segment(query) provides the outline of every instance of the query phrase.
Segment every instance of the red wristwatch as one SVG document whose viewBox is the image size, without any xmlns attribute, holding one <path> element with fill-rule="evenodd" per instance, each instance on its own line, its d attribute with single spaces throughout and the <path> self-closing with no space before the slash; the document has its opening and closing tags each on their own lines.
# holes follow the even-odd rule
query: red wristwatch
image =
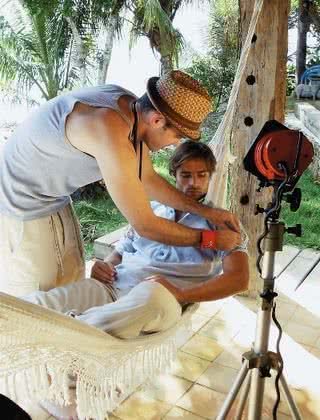
<svg viewBox="0 0 320 420">
<path fill-rule="evenodd" d="M 216 247 L 217 231 L 205 230 L 201 232 L 201 238 L 200 247 L 203 248 L 216 249 Z"/>
</svg>

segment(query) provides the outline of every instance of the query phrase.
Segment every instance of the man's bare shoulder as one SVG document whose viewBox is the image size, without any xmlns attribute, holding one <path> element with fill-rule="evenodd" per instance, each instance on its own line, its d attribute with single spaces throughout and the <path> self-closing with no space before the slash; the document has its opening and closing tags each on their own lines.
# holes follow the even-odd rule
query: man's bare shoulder
<svg viewBox="0 0 320 420">
<path fill-rule="evenodd" d="M 112 146 L 114 142 L 117 142 L 118 146 L 122 143 L 127 143 L 130 130 L 130 128 L 118 112 L 110 108 L 98 108 L 83 104 L 77 104 L 72 112 L 68 117 L 66 123 L 66 135 L 68 140 L 73 146 L 82 151 L 94 155 L 96 148 L 100 148 L 102 143 L 105 147 Z"/>
</svg>

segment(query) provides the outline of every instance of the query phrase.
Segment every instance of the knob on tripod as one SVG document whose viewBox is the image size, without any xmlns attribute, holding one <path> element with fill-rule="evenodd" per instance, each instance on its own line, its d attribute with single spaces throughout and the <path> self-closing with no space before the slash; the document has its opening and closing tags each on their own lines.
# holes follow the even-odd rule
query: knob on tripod
<svg viewBox="0 0 320 420">
<path fill-rule="evenodd" d="M 298 237 L 301 237 L 302 235 L 302 225 L 300 224 L 296 224 L 296 226 L 288 227 L 286 230 L 287 233 L 292 234 Z"/>
<path fill-rule="evenodd" d="M 299 188 L 295 188 L 291 194 L 286 194 L 284 197 L 285 201 L 289 203 L 290 203 L 290 209 L 292 212 L 296 212 L 299 208 L 301 203 L 302 194 L 301 193 L 301 189 Z"/>
</svg>

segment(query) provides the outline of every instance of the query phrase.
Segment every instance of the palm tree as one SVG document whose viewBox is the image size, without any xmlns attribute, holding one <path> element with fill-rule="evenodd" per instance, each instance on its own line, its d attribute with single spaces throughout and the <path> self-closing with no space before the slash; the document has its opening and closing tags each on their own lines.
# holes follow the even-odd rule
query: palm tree
<svg viewBox="0 0 320 420">
<path fill-rule="evenodd" d="M 62 90 L 72 86 L 77 76 L 76 69 L 70 66 L 71 56 L 71 34 L 66 20 L 62 17 L 65 4 L 58 1 L 46 1 L 44 7 L 37 7 L 36 1 L 29 0 L 13 1 L 0 1 L 1 10 L 3 14 L 0 18 L 0 79 L 7 81 L 16 81 L 18 89 L 26 93 L 35 85 L 40 91 L 42 96 L 47 100 L 54 97 Z"/>
<path fill-rule="evenodd" d="M 56 96 L 59 92 L 72 88 L 75 84 L 84 85 L 88 83 L 90 72 L 88 68 L 94 67 L 94 61 L 96 52 L 95 43 L 98 28 L 106 26 L 111 16 L 115 18 L 114 28 L 119 28 L 119 22 L 116 18 L 124 2 L 111 0 L 0 0 L 0 5 L 2 13 L 0 17 L 0 81 L 15 81 L 18 90 L 27 93 L 34 85 L 39 89 L 43 98 L 47 100 Z M 99 68 L 106 73 L 106 59 Z"/>
<path fill-rule="evenodd" d="M 126 4 L 125 0 L 68 0 L 68 8 L 66 9 L 65 16 L 72 32 L 74 44 L 73 49 L 75 53 L 76 60 L 75 65 L 80 71 L 80 85 L 93 84 L 102 84 L 106 82 L 108 68 L 110 63 L 112 49 L 115 36 L 120 34 L 122 28 L 123 20 L 121 16 L 122 12 L 126 10 Z"/>
<path fill-rule="evenodd" d="M 172 24 L 178 10 L 184 5 L 192 3 L 192 0 L 140 0 L 138 1 L 127 1 L 127 8 L 133 13 L 133 18 L 131 32 L 131 46 L 134 44 L 139 36 L 146 36 L 149 40 L 151 48 L 160 55 L 161 69 L 161 73 L 165 73 L 171 70 L 178 61 L 179 55 L 183 47 L 184 43 L 182 35 Z"/>
</svg>

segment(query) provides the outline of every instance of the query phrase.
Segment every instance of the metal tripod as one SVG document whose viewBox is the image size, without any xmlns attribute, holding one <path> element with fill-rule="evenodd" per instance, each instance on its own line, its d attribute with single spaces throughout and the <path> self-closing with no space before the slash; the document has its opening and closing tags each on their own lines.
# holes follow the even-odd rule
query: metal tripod
<svg viewBox="0 0 320 420">
<path fill-rule="evenodd" d="M 237 409 L 234 419 L 241 420 L 248 396 L 249 396 L 248 420 L 261 420 L 264 392 L 265 378 L 270 376 L 270 370 L 273 369 L 277 371 L 281 368 L 282 360 L 280 355 L 268 350 L 271 316 L 271 312 L 273 305 L 273 299 L 278 295 L 274 291 L 274 275 L 275 251 L 282 251 L 283 237 L 285 230 L 285 224 L 276 220 L 267 222 L 268 228 L 268 232 L 264 239 L 264 250 L 261 276 L 263 280 L 263 290 L 260 295 L 261 299 L 261 305 L 258 313 L 256 326 L 255 341 L 252 350 L 243 354 L 243 361 L 242 366 L 232 386 L 216 419 L 221 420 L 226 419 L 231 407 L 237 396 L 241 386 L 244 382 Z M 301 416 L 291 394 L 283 373 L 281 373 L 280 380 L 284 394 L 292 416 L 295 420 L 300 420 Z M 289 228 L 292 234 L 294 229 L 299 229 L 299 225 L 294 228 Z"/>
</svg>

